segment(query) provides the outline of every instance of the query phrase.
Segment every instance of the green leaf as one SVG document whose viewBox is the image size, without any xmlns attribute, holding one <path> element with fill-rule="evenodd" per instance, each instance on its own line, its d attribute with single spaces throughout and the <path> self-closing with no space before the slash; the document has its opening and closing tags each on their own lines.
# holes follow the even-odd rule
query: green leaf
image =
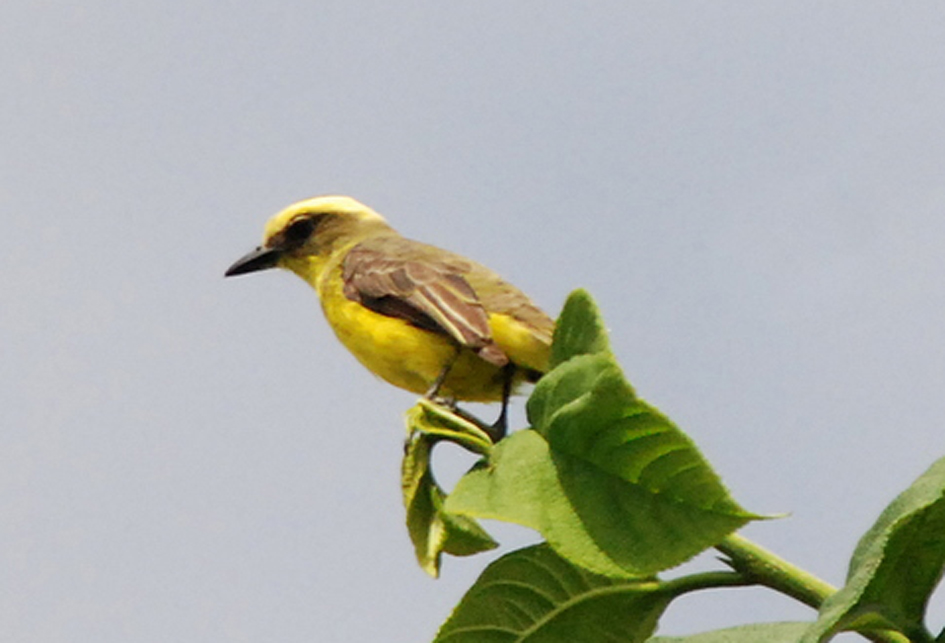
<svg viewBox="0 0 945 643">
<path fill-rule="evenodd" d="M 810 623 L 792 622 L 780 622 L 777 623 L 754 624 L 730 628 L 681 637 L 656 637 L 649 639 L 646 643 L 796 643 L 810 625 Z"/>
<path fill-rule="evenodd" d="M 539 382 L 528 404 L 529 417 L 535 429 L 545 436 L 555 452 L 565 452 L 669 502 L 679 502 L 740 519 L 751 517 L 732 500 L 719 478 L 711 469 L 691 440 L 657 409 L 638 398 L 611 356 L 601 354 L 577 357 L 549 374 Z"/>
<path fill-rule="evenodd" d="M 438 439 L 447 440 L 480 455 L 489 453 L 493 443 L 490 437 L 480 426 L 460 415 L 460 411 L 454 411 L 422 397 L 405 415 L 408 435 L 419 433 Z"/>
<path fill-rule="evenodd" d="M 868 631 L 887 628 L 901 631 L 913 642 L 933 640 L 923 624 L 927 602 L 942 576 L 945 559 L 945 457 L 935 463 L 885 509 L 874 525 L 861 539 L 852 558 L 845 586 L 825 601 L 817 622 L 802 640 L 807 643 L 829 640 L 836 633 L 846 630 Z"/>
<path fill-rule="evenodd" d="M 515 523 L 537 530 L 560 554 L 594 572 L 612 576 L 640 576 L 625 569 L 612 556 L 597 545 L 571 503 L 561 484 L 546 441 L 534 431 L 524 430 L 511 434 L 496 446 L 488 463 L 477 467 L 463 477 L 446 500 L 447 512 Z"/>
<path fill-rule="evenodd" d="M 559 554 L 593 572 L 618 577 L 645 577 L 678 564 L 713 544 L 734 524 L 741 524 L 744 520 L 708 512 L 677 502 L 667 503 L 661 498 L 568 454 L 551 452 L 547 443 L 536 431 L 515 432 L 496 446 L 489 463 L 476 468 L 461 479 L 445 502 L 448 512 L 515 523 L 537 530 Z"/>
<path fill-rule="evenodd" d="M 528 402 L 528 414 L 534 428 L 546 438 L 561 487 L 586 531 L 599 548 L 628 573 L 648 574 L 680 564 L 759 516 L 746 512 L 732 498 L 692 441 L 658 410 L 638 398 L 609 353 L 576 356 L 541 379 Z M 571 559 L 578 564 L 587 564 L 581 559 Z"/>
<path fill-rule="evenodd" d="M 434 643 L 574 643 L 584 641 L 619 641 L 623 643 L 644 642 L 653 631 L 661 614 L 674 595 L 656 582 L 618 580 L 594 574 L 568 563 L 544 544 L 510 553 L 491 564 L 467 593 L 438 633 Z"/>
<path fill-rule="evenodd" d="M 551 367 L 554 367 L 578 355 L 610 352 L 610 346 L 605 326 L 595 303 L 587 291 L 580 289 L 571 293 L 556 323 L 552 347 Z"/>
<path fill-rule="evenodd" d="M 477 441 L 476 434 L 467 432 L 465 428 L 450 427 L 450 420 L 441 416 L 436 408 L 431 409 L 419 404 L 408 412 L 409 437 L 405 446 L 401 480 L 408 532 L 414 545 L 416 556 L 421 568 L 433 577 L 438 577 L 442 552 L 460 556 L 469 555 L 495 548 L 498 544 L 470 517 L 451 514 L 444 509 L 446 495 L 436 482 L 430 468 L 431 453 L 436 442 L 455 432 L 465 437 L 455 442 L 467 443 L 479 448 L 484 446 Z"/>
</svg>

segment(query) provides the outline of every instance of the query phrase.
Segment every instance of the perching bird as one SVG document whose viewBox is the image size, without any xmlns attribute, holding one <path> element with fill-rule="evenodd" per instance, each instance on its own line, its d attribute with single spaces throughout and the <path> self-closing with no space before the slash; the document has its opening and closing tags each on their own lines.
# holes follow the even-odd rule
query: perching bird
<svg viewBox="0 0 945 643">
<path fill-rule="evenodd" d="M 502 401 L 502 411 L 492 433 L 496 440 L 504 435 L 509 394 L 523 381 L 536 381 L 548 368 L 554 322 L 522 292 L 485 267 L 453 253 L 400 236 L 378 213 L 348 196 L 321 196 L 295 203 L 272 217 L 266 225 L 263 244 L 234 263 L 225 273 L 226 277 L 277 267 L 291 270 L 316 289 L 325 315 L 336 335 L 365 367 L 393 385 L 432 398 L 481 402 Z"/>
</svg>

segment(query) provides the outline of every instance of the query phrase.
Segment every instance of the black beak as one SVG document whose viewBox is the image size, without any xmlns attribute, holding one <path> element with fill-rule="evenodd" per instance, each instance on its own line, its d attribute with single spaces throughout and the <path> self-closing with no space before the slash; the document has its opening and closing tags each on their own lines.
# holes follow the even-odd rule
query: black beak
<svg viewBox="0 0 945 643">
<path fill-rule="evenodd" d="M 280 249 L 259 247 L 243 256 L 227 269 L 224 276 L 227 277 L 269 269 L 277 266 L 278 261 L 282 253 Z"/>
</svg>

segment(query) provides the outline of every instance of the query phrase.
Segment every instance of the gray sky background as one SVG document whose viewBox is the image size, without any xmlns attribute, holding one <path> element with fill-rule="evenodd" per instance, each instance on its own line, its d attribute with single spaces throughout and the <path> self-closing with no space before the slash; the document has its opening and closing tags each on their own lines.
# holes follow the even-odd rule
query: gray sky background
<svg viewBox="0 0 945 643">
<path fill-rule="evenodd" d="M 478 258 L 526 290 L 554 316 L 571 289 L 586 286 L 600 303 L 630 381 L 695 439 L 739 500 L 751 510 L 793 515 L 745 529 L 746 535 L 837 584 L 857 539 L 890 500 L 945 451 L 945 252 L 945 8 L 940 3 L 602 2 L 30 2 L 6 0 L 1 6 L 0 264 L 0 639 L 12 641 L 179 642 L 228 641 L 428 641 L 490 557 L 446 560 L 442 579 L 431 581 L 415 565 L 398 496 L 403 414 L 415 398 L 373 379 L 336 343 L 308 287 L 291 275 L 274 273 L 223 281 L 222 270 L 259 241 L 265 219 L 292 201 L 321 193 L 349 193 L 384 213 L 402 233 Z M 763 590 L 728 590 L 674 604 L 661 633 L 685 633 L 755 620 L 813 618 L 810 611 Z M 452 451 L 440 455 L 442 478 L 452 481 L 472 460 Z M 535 539 L 523 529 L 498 528 L 504 551 Z M 945 623 L 945 601 L 935 601 L 932 624 Z"/>
</svg>

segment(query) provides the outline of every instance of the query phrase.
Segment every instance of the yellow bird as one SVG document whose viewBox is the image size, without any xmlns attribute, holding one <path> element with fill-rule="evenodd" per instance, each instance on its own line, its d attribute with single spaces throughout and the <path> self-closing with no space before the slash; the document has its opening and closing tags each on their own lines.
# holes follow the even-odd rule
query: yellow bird
<svg viewBox="0 0 945 643">
<path fill-rule="evenodd" d="M 225 273 L 226 277 L 277 267 L 291 270 L 317 290 L 326 319 L 340 340 L 365 367 L 391 384 L 433 399 L 483 402 L 502 401 L 502 411 L 491 433 L 496 440 L 504 435 L 508 398 L 517 385 L 525 381 L 536 381 L 548 368 L 554 322 L 519 290 L 484 266 L 448 251 L 402 237 L 377 212 L 348 196 L 321 196 L 297 202 L 272 217 L 265 228 L 263 245 L 238 260 Z"/>
</svg>

